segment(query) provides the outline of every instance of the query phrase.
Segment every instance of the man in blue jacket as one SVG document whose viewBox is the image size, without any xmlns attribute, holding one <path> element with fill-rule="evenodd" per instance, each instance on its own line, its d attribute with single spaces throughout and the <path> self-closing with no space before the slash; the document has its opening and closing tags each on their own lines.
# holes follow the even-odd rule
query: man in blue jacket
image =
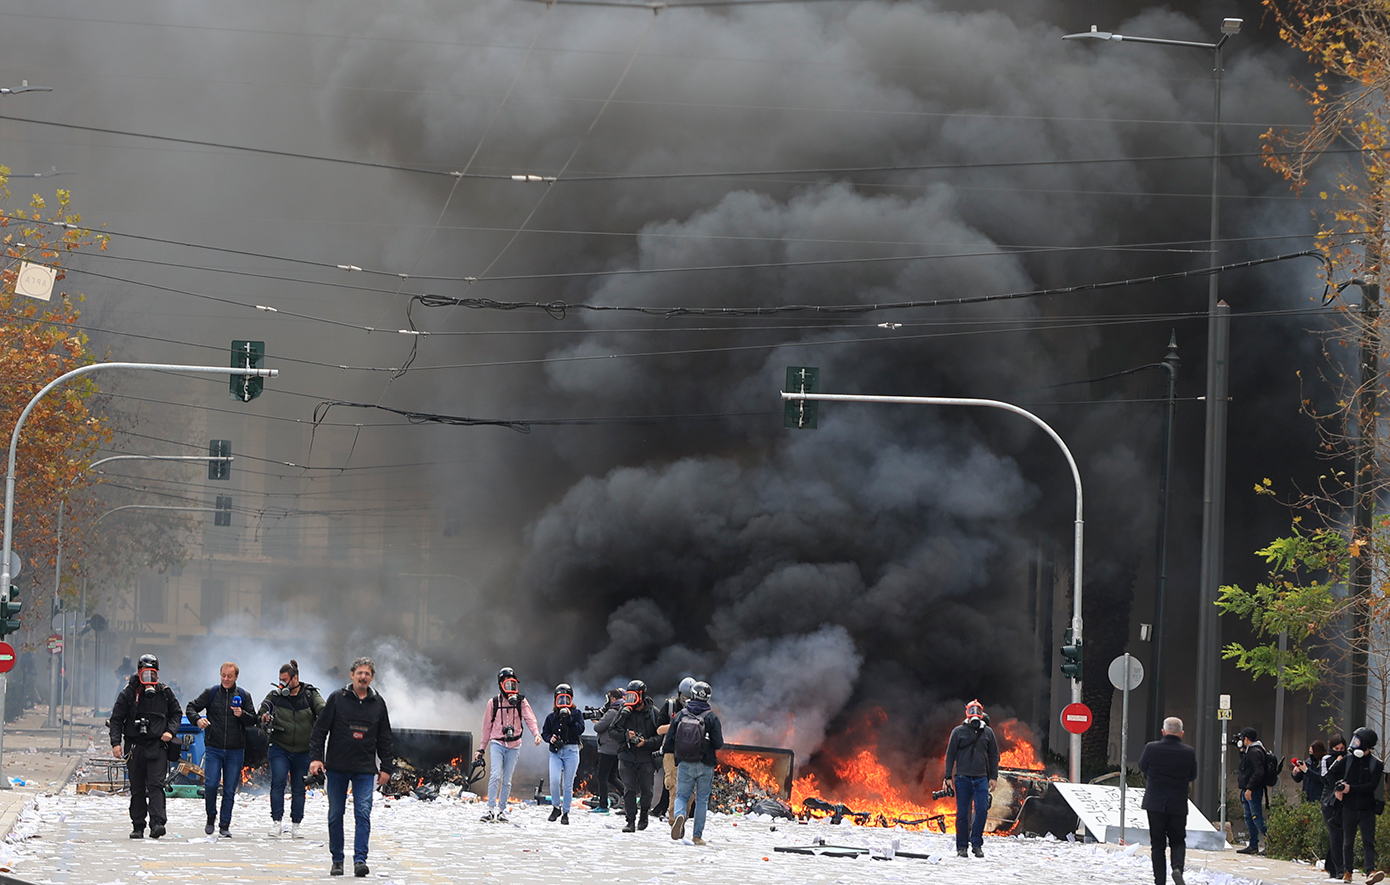
<svg viewBox="0 0 1390 885">
<path fill-rule="evenodd" d="M 1149 819 L 1151 852 L 1155 885 L 1165 885 L 1165 843 L 1170 849 L 1173 885 L 1184 885 L 1185 839 L 1189 784 L 1197 777 L 1197 762 L 1195 749 L 1182 743 L 1184 731 L 1182 721 L 1174 716 L 1164 720 L 1161 740 L 1147 743 L 1137 765 L 1146 778 L 1146 788 L 1142 805 Z"/>
<path fill-rule="evenodd" d="M 952 731 L 948 744 L 943 779 L 943 788 L 954 787 L 956 803 L 956 844 L 958 857 L 967 857 L 967 846 L 973 848 L 974 857 L 983 858 L 983 834 L 990 802 L 990 794 L 998 778 L 999 749 L 992 729 L 986 724 L 984 707 L 977 699 L 966 705 L 966 719 Z"/>
<path fill-rule="evenodd" d="M 205 784 L 206 834 L 211 835 L 218 816 L 217 796 L 220 783 L 223 797 L 220 813 L 220 837 L 231 838 L 230 825 L 237 789 L 240 784 L 246 744 L 246 730 L 257 726 L 255 702 L 249 692 L 236 685 L 240 667 L 231 661 L 220 666 L 220 685 L 206 689 L 186 705 L 185 714 L 188 720 L 204 730 L 205 746 L 204 764 Z"/>
<path fill-rule="evenodd" d="M 706 844 L 702 837 L 718 750 L 723 747 L 722 724 L 709 705 L 713 690 L 707 682 L 693 682 L 688 702 L 675 715 L 665 736 L 662 753 L 671 754 L 677 765 L 676 789 L 672 807 L 674 813 L 671 832 L 673 839 L 682 839 L 692 792 L 695 796 L 693 843 L 699 847 Z"/>
</svg>

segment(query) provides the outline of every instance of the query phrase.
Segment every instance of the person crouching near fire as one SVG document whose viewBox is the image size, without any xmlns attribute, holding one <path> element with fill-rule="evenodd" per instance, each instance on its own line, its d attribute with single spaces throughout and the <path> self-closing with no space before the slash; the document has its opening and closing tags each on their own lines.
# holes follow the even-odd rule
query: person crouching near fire
<svg viewBox="0 0 1390 885">
<path fill-rule="evenodd" d="M 568 825 L 573 785 L 579 760 L 581 737 L 585 729 L 585 720 L 574 707 L 572 687 L 563 683 L 556 686 L 554 693 L 554 706 L 542 728 L 541 735 L 548 742 L 550 751 L 549 775 L 552 810 L 549 819 L 552 823 L 558 819 L 562 825 Z"/>
<path fill-rule="evenodd" d="M 997 780 L 1000 755 L 995 735 L 987 723 L 984 708 L 978 700 L 972 700 L 966 707 L 965 721 L 952 730 L 947 748 L 942 790 L 953 788 L 957 807 L 955 828 L 958 857 L 967 857 L 967 846 L 973 848 L 974 857 L 983 858 L 983 834 L 992 791 Z"/>
<path fill-rule="evenodd" d="M 480 818 L 484 822 L 507 822 L 507 804 L 510 797 L 512 776 L 518 760 L 524 726 L 532 732 L 536 746 L 542 742 L 539 726 L 529 703 L 521 693 L 519 681 L 511 667 L 503 667 L 498 674 L 499 693 L 489 700 L 483 715 L 481 745 L 476 757 L 480 759 L 488 752 L 489 766 L 488 811 Z"/>
</svg>

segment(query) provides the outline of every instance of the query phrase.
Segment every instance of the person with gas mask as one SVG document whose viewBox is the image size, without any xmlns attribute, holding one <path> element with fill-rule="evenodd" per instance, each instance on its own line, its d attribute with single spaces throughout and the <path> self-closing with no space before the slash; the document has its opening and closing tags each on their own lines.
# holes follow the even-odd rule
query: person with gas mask
<svg viewBox="0 0 1390 885">
<path fill-rule="evenodd" d="M 1328 769 L 1328 781 L 1334 785 L 1334 791 L 1342 805 L 1343 882 L 1351 882 L 1355 864 L 1355 841 L 1358 830 L 1362 836 L 1364 868 L 1368 885 L 1373 885 L 1385 877 L 1378 867 L 1374 843 L 1376 815 L 1383 809 L 1383 790 L 1377 796 L 1377 790 L 1383 786 L 1385 764 L 1372 753 L 1378 742 L 1378 734 L 1366 725 L 1355 731 L 1347 746 L 1348 751 Z"/>
<path fill-rule="evenodd" d="M 983 834 L 990 802 L 990 794 L 997 780 L 1000 754 L 994 733 L 987 723 L 984 708 L 977 698 L 966 705 L 964 722 L 953 729 L 948 742 L 942 788 L 954 792 L 956 803 L 956 848 L 959 857 L 967 857 L 967 847 L 973 848 L 974 857 L 983 858 Z"/>
<path fill-rule="evenodd" d="M 679 683 L 677 693 L 663 702 L 657 713 L 658 735 L 664 738 L 667 734 L 675 717 L 685 706 L 690 697 L 690 692 L 696 680 L 692 677 L 687 676 Z M 677 771 L 677 763 L 664 742 L 660 753 L 663 772 L 663 785 L 661 794 L 651 813 L 659 818 L 666 814 L 670 799 L 676 789 Z M 691 809 L 687 808 L 683 811 L 689 816 Z"/>
<path fill-rule="evenodd" d="M 625 736 L 618 730 L 612 727 L 622 709 L 623 691 L 615 688 L 608 690 L 603 714 L 595 723 L 598 746 L 598 769 L 597 804 L 590 808 L 591 813 L 609 814 L 609 790 L 611 785 L 617 802 L 622 802 L 623 788 L 618 776 L 618 758 Z"/>
<path fill-rule="evenodd" d="M 148 816 L 151 838 L 157 839 L 166 834 L 167 817 L 164 791 L 170 762 L 177 759 L 181 746 L 175 739 L 180 723 L 181 710 L 173 691 L 158 679 L 159 662 L 156 656 L 147 653 L 139 658 L 137 672 L 131 676 L 114 701 L 108 725 L 113 757 L 126 759 L 131 795 L 129 809 L 132 825 L 131 839 L 143 838 Z"/>
<path fill-rule="evenodd" d="M 271 772 L 270 805 L 272 821 L 269 831 L 271 837 L 278 837 L 284 833 L 284 797 L 287 783 L 291 792 L 291 822 L 289 831 L 292 838 L 301 838 L 299 830 L 304 814 L 306 791 L 304 781 L 311 760 L 310 739 L 317 718 L 325 706 L 325 701 L 317 688 L 300 680 L 297 661 L 292 659 L 280 668 L 278 681 L 262 702 L 258 711 L 269 738 L 268 759 Z"/>
<path fill-rule="evenodd" d="M 204 730 L 205 750 L 203 767 L 205 776 L 204 791 L 206 817 L 205 834 L 213 834 L 215 820 L 219 822 L 219 835 L 224 838 L 231 838 L 230 826 L 236 793 L 240 784 L 246 745 L 246 730 L 255 727 L 258 721 L 253 711 L 255 703 L 249 692 L 237 685 L 239 666 L 231 661 L 221 664 L 219 684 L 206 689 L 188 704 L 184 712 L 188 720 Z M 217 799 L 220 785 L 223 798 L 219 816 Z"/>
<path fill-rule="evenodd" d="M 612 725 L 626 738 L 619 752 L 619 771 L 624 787 L 624 807 L 626 823 L 621 832 L 628 833 L 646 829 L 648 825 L 655 775 L 655 753 L 660 750 L 655 706 L 646 694 L 646 684 L 640 680 L 631 680 L 624 693 L 623 706 Z"/>
<path fill-rule="evenodd" d="M 554 693 L 554 705 L 541 730 L 541 737 L 548 742 L 550 751 L 549 776 L 552 810 L 548 821 L 558 821 L 568 826 L 573 784 L 579 761 L 581 737 L 585 730 L 585 721 L 574 706 L 573 691 L 570 685 L 562 683 L 556 686 Z"/>
<path fill-rule="evenodd" d="M 542 742 L 538 723 L 530 705 L 520 691 L 520 683 L 511 667 L 503 667 L 497 674 L 499 693 L 488 701 L 483 716 L 481 745 L 476 757 L 482 759 L 487 752 L 489 763 L 488 812 L 481 817 L 482 822 L 507 822 L 507 805 L 510 798 L 512 777 L 518 760 L 524 727 L 530 731 L 537 746 Z"/>
</svg>

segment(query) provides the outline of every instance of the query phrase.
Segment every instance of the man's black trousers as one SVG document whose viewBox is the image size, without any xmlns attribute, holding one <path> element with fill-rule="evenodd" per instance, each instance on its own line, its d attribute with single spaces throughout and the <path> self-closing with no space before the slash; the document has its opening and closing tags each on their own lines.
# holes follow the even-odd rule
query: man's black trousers
<svg viewBox="0 0 1390 885">
<path fill-rule="evenodd" d="M 1166 885 L 1166 868 L 1165 847 L 1171 851 L 1171 865 L 1173 870 L 1183 870 L 1185 861 L 1185 833 L 1186 813 L 1179 814 L 1147 810 L 1150 831 L 1151 853 L 1155 884 Z"/>
<path fill-rule="evenodd" d="M 165 796 L 164 790 L 168 769 L 168 753 L 160 743 L 132 744 L 127 756 L 127 766 L 131 795 L 129 807 L 133 828 L 144 829 L 147 813 L 150 827 L 164 827 L 167 823 Z"/>
<path fill-rule="evenodd" d="M 624 786 L 624 807 L 627 823 L 633 823 L 636 818 L 639 796 L 642 819 L 646 819 L 651 808 L 655 770 L 655 764 L 652 756 L 648 753 L 640 753 L 637 762 L 631 764 L 620 760 L 619 769 Z"/>
</svg>

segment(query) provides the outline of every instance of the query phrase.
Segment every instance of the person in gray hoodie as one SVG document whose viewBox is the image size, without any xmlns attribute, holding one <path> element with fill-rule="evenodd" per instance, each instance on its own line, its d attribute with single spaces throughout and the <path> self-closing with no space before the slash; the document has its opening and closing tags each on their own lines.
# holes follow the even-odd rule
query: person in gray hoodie
<svg viewBox="0 0 1390 885">
<path fill-rule="evenodd" d="M 623 788 L 617 774 L 618 756 L 624 743 L 624 736 L 621 731 L 611 728 L 622 708 L 622 690 L 614 688 L 608 691 L 604 715 L 594 724 L 597 736 L 598 766 L 597 804 L 589 810 L 596 813 L 610 813 L 609 790 L 611 784 L 616 802 L 622 802 Z"/>
<path fill-rule="evenodd" d="M 957 808 L 956 819 L 956 844 L 958 857 L 967 857 L 967 844 L 971 847 L 976 858 L 983 858 L 983 833 L 990 801 L 990 793 L 997 780 L 1000 755 L 995 735 L 987 724 L 984 709 L 977 699 L 966 705 L 966 719 L 952 731 L 947 748 L 942 789 L 954 789 Z"/>
</svg>

